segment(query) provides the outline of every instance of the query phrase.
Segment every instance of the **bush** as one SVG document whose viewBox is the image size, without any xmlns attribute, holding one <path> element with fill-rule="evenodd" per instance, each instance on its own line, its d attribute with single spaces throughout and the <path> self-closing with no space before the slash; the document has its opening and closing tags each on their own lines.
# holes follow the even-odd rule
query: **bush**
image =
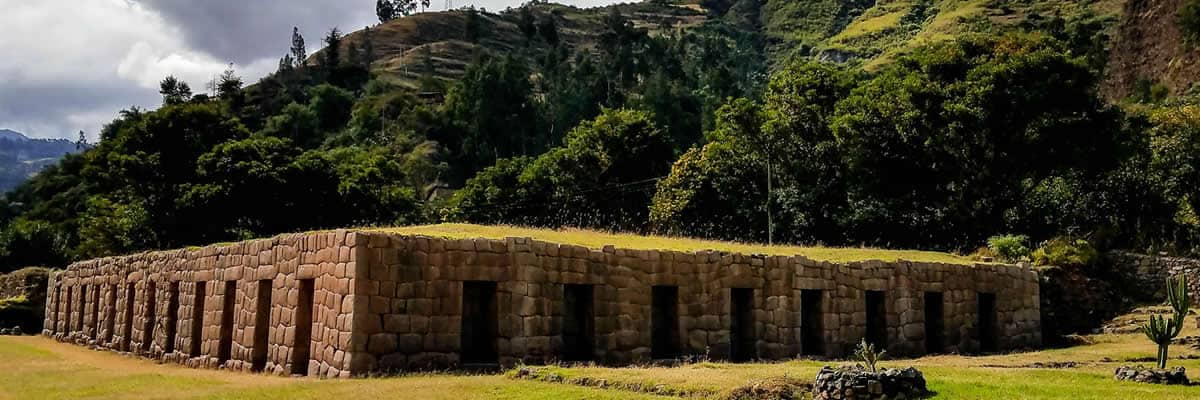
<svg viewBox="0 0 1200 400">
<path fill-rule="evenodd" d="M 1001 261 L 1008 262 L 1015 262 L 1025 260 L 1030 256 L 1031 252 L 1027 245 L 1029 238 L 1024 235 L 1010 235 L 991 236 L 988 240 L 988 249 L 998 257 Z"/>
<path fill-rule="evenodd" d="M 28 333 L 37 333 L 29 330 L 42 326 L 42 309 L 39 305 L 35 304 L 26 297 L 22 296 L 0 299 L 0 328 L 7 329 L 16 327 L 20 327 Z"/>
<path fill-rule="evenodd" d="M 1200 1 L 1194 0 L 1189 0 L 1177 11 L 1177 25 L 1187 41 L 1194 44 L 1200 39 Z"/>
<path fill-rule="evenodd" d="M 1058 237 L 1045 242 L 1031 255 L 1035 265 L 1074 266 L 1091 266 L 1099 259 L 1099 253 L 1091 243 L 1086 240 L 1067 237 Z"/>
</svg>

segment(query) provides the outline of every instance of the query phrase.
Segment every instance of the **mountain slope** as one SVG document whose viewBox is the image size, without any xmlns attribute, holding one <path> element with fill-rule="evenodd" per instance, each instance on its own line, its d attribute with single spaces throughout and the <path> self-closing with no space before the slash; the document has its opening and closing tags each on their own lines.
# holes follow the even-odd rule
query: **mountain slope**
<svg viewBox="0 0 1200 400">
<path fill-rule="evenodd" d="M 1188 0 L 1129 0 L 1113 42 L 1108 72 L 1103 90 L 1104 95 L 1111 100 L 1118 100 L 1130 97 L 1141 80 L 1162 85 L 1173 95 L 1184 94 L 1200 76 L 1200 49 L 1185 44 L 1182 33 L 1176 23 L 1176 13 Z"/>
<path fill-rule="evenodd" d="M 6 192 L 26 180 L 47 166 L 55 164 L 64 155 L 77 151 L 76 143 L 63 139 L 31 139 L 20 133 L 10 130 L 0 129 L 0 192 Z"/>
<path fill-rule="evenodd" d="M 526 39 L 519 26 L 520 16 L 515 12 L 490 13 L 478 12 L 481 33 L 474 43 L 468 36 L 466 28 L 470 12 L 459 9 L 450 11 L 420 13 L 347 34 L 342 43 L 342 54 L 349 54 L 351 46 L 360 53 L 368 36 L 375 56 L 370 69 L 379 77 L 395 84 L 415 88 L 423 75 L 445 80 L 460 78 L 475 56 L 477 51 L 486 50 L 499 54 L 505 54 L 523 46 Z M 603 18 L 615 10 L 627 18 L 637 27 L 656 33 L 682 31 L 699 25 L 707 18 L 705 12 L 697 7 L 636 3 L 584 9 L 560 4 L 541 3 L 532 5 L 532 13 L 537 21 L 552 17 L 557 28 L 559 41 L 571 49 L 590 49 L 595 46 L 603 29 Z M 310 56 L 309 63 L 319 63 L 321 51 Z"/>
</svg>

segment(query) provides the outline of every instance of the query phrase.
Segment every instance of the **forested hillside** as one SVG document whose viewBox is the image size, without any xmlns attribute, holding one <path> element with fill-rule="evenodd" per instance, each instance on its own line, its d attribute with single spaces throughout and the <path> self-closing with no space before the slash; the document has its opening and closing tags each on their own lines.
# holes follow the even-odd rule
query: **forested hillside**
<svg viewBox="0 0 1200 400">
<path fill-rule="evenodd" d="M 1181 90 L 1159 95 L 1148 83 L 1115 100 L 1101 97 L 1123 3 L 1038 0 L 1015 2 L 937 0 L 884 2 L 711 0 L 699 4 L 641 3 L 590 9 L 535 3 L 497 13 L 468 9 L 403 16 L 380 11 L 381 24 L 344 35 L 334 28 L 321 40 L 324 49 L 310 55 L 298 33 L 275 73 L 247 86 L 231 69 L 211 93 L 199 93 L 171 76 L 162 81 L 163 104 L 157 110 L 126 109 L 104 128 L 96 147 L 65 160 L 5 195 L 0 208 L 0 271 L 155 248 L 169 248 L 322 228 L 455 221 L 581 227 L 755 241 L 973 251 L 998 234 L 1027 246 L 1065 244 L 1067 253 L 1099 246 L 1193 254 L 1200 232 L 1200 150 L 1200 106 Z"/>
</svg>

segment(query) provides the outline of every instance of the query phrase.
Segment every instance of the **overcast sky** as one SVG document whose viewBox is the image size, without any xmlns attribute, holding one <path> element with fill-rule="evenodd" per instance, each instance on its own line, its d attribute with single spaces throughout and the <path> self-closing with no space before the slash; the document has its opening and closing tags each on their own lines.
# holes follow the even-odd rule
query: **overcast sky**
<svg viewBox="0 0 1200 400">
<path fill-rule="evenodd" d="M 161 102 L 156 85 L 166 75 L 174 75 L 188 82 L 196 93 L 203 91 L 206 83 L 232 63 L 247 82 L 253 82 L 273 70 L 290 45 L 291 27 L 299 26 L 311 48 L 319 44 L 321 34 L 334 25 L 347 33 L 377 22 L 374 13 L 375 0 L 0 0 L 0 93 L 0 129 L 12 129 L 34 137 L 75 139 L 81 129 L 94 141 L 101 127 L 113 119 L 118 111 L 133 105 L 152 109 Z M 455 7 L 471 4 L 493 11 L 521 4 L 522 0 L 454 0 Z M 614 1 L 610 0 L 556 1 L 585 7 Z M 434 7 L 441 9 L 445 0 L 433 0 Z"/>
</svg>

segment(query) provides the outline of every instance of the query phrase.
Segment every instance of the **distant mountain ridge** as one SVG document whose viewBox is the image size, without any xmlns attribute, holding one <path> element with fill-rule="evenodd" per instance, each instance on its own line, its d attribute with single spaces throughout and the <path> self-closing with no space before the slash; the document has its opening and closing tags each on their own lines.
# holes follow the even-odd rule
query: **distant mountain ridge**
<svg viewBox="0 0 1200 400">
<path fill-rule="evenodd" d="M 79 151 L 77 143 L 64 139 L 38 139 L 30 138 L 19 132 L 6 129 L 0 129 L 0 192 L 7 192 L 39 172 L 46 167 L 56 164 L 64 155 Z"/>
</svg>

